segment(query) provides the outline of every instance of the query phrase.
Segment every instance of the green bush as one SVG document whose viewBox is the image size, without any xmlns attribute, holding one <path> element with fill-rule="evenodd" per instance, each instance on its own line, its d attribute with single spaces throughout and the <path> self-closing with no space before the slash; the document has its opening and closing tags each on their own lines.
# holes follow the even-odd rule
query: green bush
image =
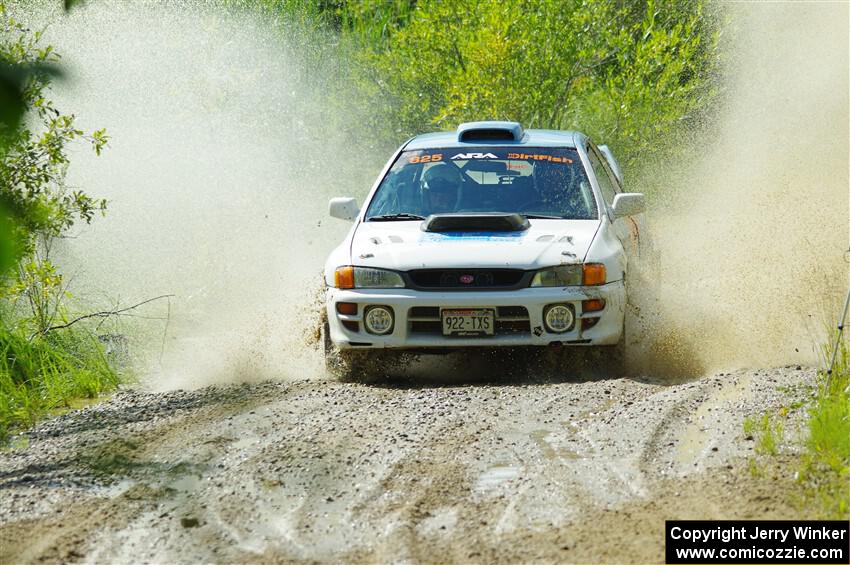
<svg viewBox="0 0 850 565">
<path fill-rule="evenodd" d="M 303 0 L 230 0 L 232 4 L 252 7 L 283 22 L 288 41 L 297 43 L 307 65 L 335 78 L 322 93 L 338 108 L 327 116 L 335 129 L 357 128 L 358 140 L 368 130 L 370 143 L 386 148 L 420 132 L 452 129 L 464 121 L 488 119 L 515 120 L 530 128 L 577 129 L 612 147 L 628 175 L 650 163 L 681 156 L 688 144 L 681 142 L 703 128 L 718 99 L 719 41 L 723 12 L 708 0 L 465 0 L 451 3 L 439 0 L 387 0 L 307 2 Z M 313 42 L 303 40 L 312 34 Z"/>
<path fill-rule="evenodd" d="M 455 128 L 460 122 L 484 119 L 516 120 L 531 128 L 576 129 L 612 146 L 628 170 L 634 163 L 675 152 L 679 135 L 697 126 L 711 109 L 717 93 L 719 18 L 698 0 L 632 2 L 616 0 L 470 0 L 462 2 L 416 1 L 338 2 L 325 9 L 327 25 L 339 27 L 342 50 L 340 56 L 352 61 L 349 74 L 363 107 L 368 108 L 371 130 L 384 138 L 398 139 L 425 131 Z M 292 2 L 281 8 L 293 11 Z"/>
<path fill-rule="evenodd" d="M 42 336 L 30 337 L 20 330 L 14 330 L 0 326 L 0 442 L 5 441 L 9 433 L 17 428 L 32 424 L 40 417 L 54 409 L 71 406 L 70 401 L 77 398 L 94 398 L 118 385 L 119 379 L 117 372 L 112 368 L 97 337 L 85 329 L 71 328 Z"/>
<path fill-rule="evenodd" d="M 802 461 L 800 476 L 810 498 L 816 501 L 827 516 L 845 519 L 850 517 L 850 353 L 846 345 L 842 345 L 828 387 L 825 377 L 820 387 L 816 398 L 808 413 L 806 451 Z"/>
<path fill-rule="evenodd" d="M 0 0 L 0 442 L 15 428 L 30 424 L 50 410 L 69 405 L 73 398 L 94 398 L 119 383 L 117 373 L 111 368 L 95 335 L 81 326 L 52 330 L 66 320 L 67 283 L 49 258 L 53 242 L 79 221 L 89 223 L 97 213 L 105 210 L 106 202 L 65 185 L 65 176 L 69 165 L 68 148 L 78 140 L 88 141 L 98 155 L 108 140 L 104 129 L 87 134 L 75 126 L 74 116 L 60 112 L 48 98 L 50 82 L 59 75 L 58 56 L 51 46 L 41 44 L 42 33 L 31 30 L 11 15 Z"/>
</svg>

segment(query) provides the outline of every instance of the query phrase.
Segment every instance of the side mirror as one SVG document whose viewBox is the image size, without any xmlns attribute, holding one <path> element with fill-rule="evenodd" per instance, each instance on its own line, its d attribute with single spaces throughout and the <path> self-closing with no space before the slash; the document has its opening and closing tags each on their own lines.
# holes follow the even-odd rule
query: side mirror
<svg viewBox="0 0 850 565">
<path fill-rule="evenodd" d="M 329 204 L 329 213 L 331 217 L 349 221 L 354 221 L 358 214 L 359 210 L 356 199 L 348 197 L 339 197 L 330 199 Z"/>
<path fill-rule="evenodd" d="M 641 213 L 645 210 L 645 199 L 643 194 L 639 193 L 622 193 L 616 195 L 613 202 L 613 211 L 615 218 L 637 215 Z"/>
</svg>

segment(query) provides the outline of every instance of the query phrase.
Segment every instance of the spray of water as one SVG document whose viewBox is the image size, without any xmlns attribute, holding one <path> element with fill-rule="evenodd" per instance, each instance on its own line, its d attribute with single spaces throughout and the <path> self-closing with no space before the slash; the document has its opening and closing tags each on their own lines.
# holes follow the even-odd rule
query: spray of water
<svg viewBox="0 0 850 565">
<path fill-rule="evenodd" d="M 364 193 L 386 154 L 345 138 L 327 124 L 357 120 L 354 114 L 328 120 L 324 97 L 334 78 L 302 63 L 298 52 L 305 47 L 282 37 L 276 24 L 208 5 L 98 0 L 55 20 L 46 38 L 62 53 L 74 79 L 57 90 L 58 103 L 76 112 L 83 127 L 107 127 L 114 140 L 105 158 L 74 155 L 71 181 L 111 200 L 110 216 L 84 231 L 64 249 L 81 295 L 94 296 L 95 289 L 109 289 L 109 299 L 129 302 L 160 294 L 173 294 L 162 360 L 155 345 L 149 382 L 155 388 L 198 386 L 209 383 L 322 375 L 319 355 L 305 343 L 305 329 L 315 325 L 313 304 L 323 258 L 348 227 L 324 218 L 327 196 Z M 848 122 L 847 5 L 778 3 L 729 6 L 733 28 L 727 39 L 726 103 L 712 135 L 698 139 L 702 157 L 696 163 L 671 163 L 662 170 L 645 172 L 667 179 L 666 197 L 655 200 L 647 235 L 653 248 L 644 284 L 633 285 L 638 312 L 629 330 L 640 371 L 679 374 L 719 368 L 813 361 L 812 342 L 821 335 L 824 304 L 839 294 L 847 279 L 839 258 L 847 243 L 848 181 Z M 165 303 L 143 314 L 165 314 Z"/>
<path fill-rule="evenodd" d="M 162 300 L 136 313 L 143 316 L 168 317 L 169 321 L 144 322 L 152 374 L 144 381 L 156 388 L 263 379 L 314 376 L 321 373 L 316 349 L 305 344 L 315 323 L 314 300 L 324 258 L 349 226 L 325 217 L 328 196 L 363 193 L 377 172 L 364 143 L 355 146 L 330 127 L 321 92 L 333 78 L 305 66 L 294 43 L 278 25 L 237 11 L 202 3 L 166 4 L 99 1 L 89 3 L 53 23 L 45 40 L 57 47 L 73 80 L 57 86 L 57 102 L 75 112 L 83 128 L 106 127 L 112 137 L 110 150 L 98 160 L 83 152 L 73 157 L 70 181 L 110 200 L 109 215 L 81 232 L 64 250 L 63 262 L 73 272 L 77 294 L 93 298 L 98 288 L 109 293 L 103 300 L 127 303 L 162 294 L 174 294 L 169 306 Z"/>
<path fill-rule="evenodd" d="M 644 371 L 699 374 L 702 370 L 818 362 L 816 344 L 825 339 L 825 328 L 834 324 L 836 301 L 847 285 L 847 268 L 841 257 L 848 244 L 848 104 L 848 5 L 843 3 L 779 3 L 725 4 L 730 22 L 725 45 L 725 102 L 710 135 L 697 140 L 702 157 L 691 163 L 672 163 L 663 170 L 648 173 L 661 175 L 669 188 L 651 210 L 649 236 L 654 248 L 644 282 L 635 297 L 638 311 L 632 333 L 637 342 L 635 362 Z"/>
</svg>

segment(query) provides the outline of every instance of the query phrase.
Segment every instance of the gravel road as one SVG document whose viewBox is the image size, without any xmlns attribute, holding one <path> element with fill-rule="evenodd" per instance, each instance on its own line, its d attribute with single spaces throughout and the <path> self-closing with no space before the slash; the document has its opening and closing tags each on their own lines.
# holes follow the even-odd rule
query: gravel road
<svg viewBox="0 0 850 565">
<path fill-rule="evenodd" d="M 662 562 L 664 518 L 792 517 L 799 514 L 781 495 L 792 471 L 777 469 L 756 480 L 746 466 L 755 442 L 743 436 L 742 418 L 807 398 L 816 374 L 812 368 L 787 367 L 715 374 L 675 385 L 647 378 L 509 379 L 455 383 L 403 380 L 366 384 L 317 379 L 278 381 L 162 393 L 123 390 L 104 402 L 48 420 L 16 440 L 19 447 L 0 453 L 0 562 L 279 562 L 304 561 L 393 562 L 595 561 Z M 785 427 L 791 434 L 801 420 L 802 408 L 790 411 Z"/>
</svg>

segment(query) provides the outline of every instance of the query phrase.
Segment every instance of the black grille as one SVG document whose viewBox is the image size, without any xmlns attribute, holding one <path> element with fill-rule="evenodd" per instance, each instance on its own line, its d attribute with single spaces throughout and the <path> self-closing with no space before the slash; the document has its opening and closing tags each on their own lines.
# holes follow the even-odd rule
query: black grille
<svg viewBox="0 0 850 565">
<path fill-rule="evenodd" d="M 528 320 L 520 321 L 503 321 L 497 320 L 495 324 L 495 334 L 500 335 L 519 333 L 527 334 L 530 333 L 530 323 Z"/>
<path fill-rule="evenodd" d="M 411 333 L 440 334 L 442 333 L 441 325 L 441 321 L 412 321 L 410 323 Z"/>
<path fill-rule="evenodd" d="M 427 318 L 432 318 L 439 319 L 440 317 L 439 307 L 412 307 L 409 311 L 408 317 Z"/>
<path fill-rule="evenodd" d="M 519 317 L 528 318 L 529 314 L 527 308 L 520 306 L 505 306 L 501 307 L 497 307 L 497 317 Z"/>
<path fill-rule="evenodd" d="M 425 289 L 503 289 L 516 288 L 522 284 L 526 274 L 524 270 L 517 269 L 424 269 L 410 271 L 408 274 L 414 286 Z"/>
</svg>

